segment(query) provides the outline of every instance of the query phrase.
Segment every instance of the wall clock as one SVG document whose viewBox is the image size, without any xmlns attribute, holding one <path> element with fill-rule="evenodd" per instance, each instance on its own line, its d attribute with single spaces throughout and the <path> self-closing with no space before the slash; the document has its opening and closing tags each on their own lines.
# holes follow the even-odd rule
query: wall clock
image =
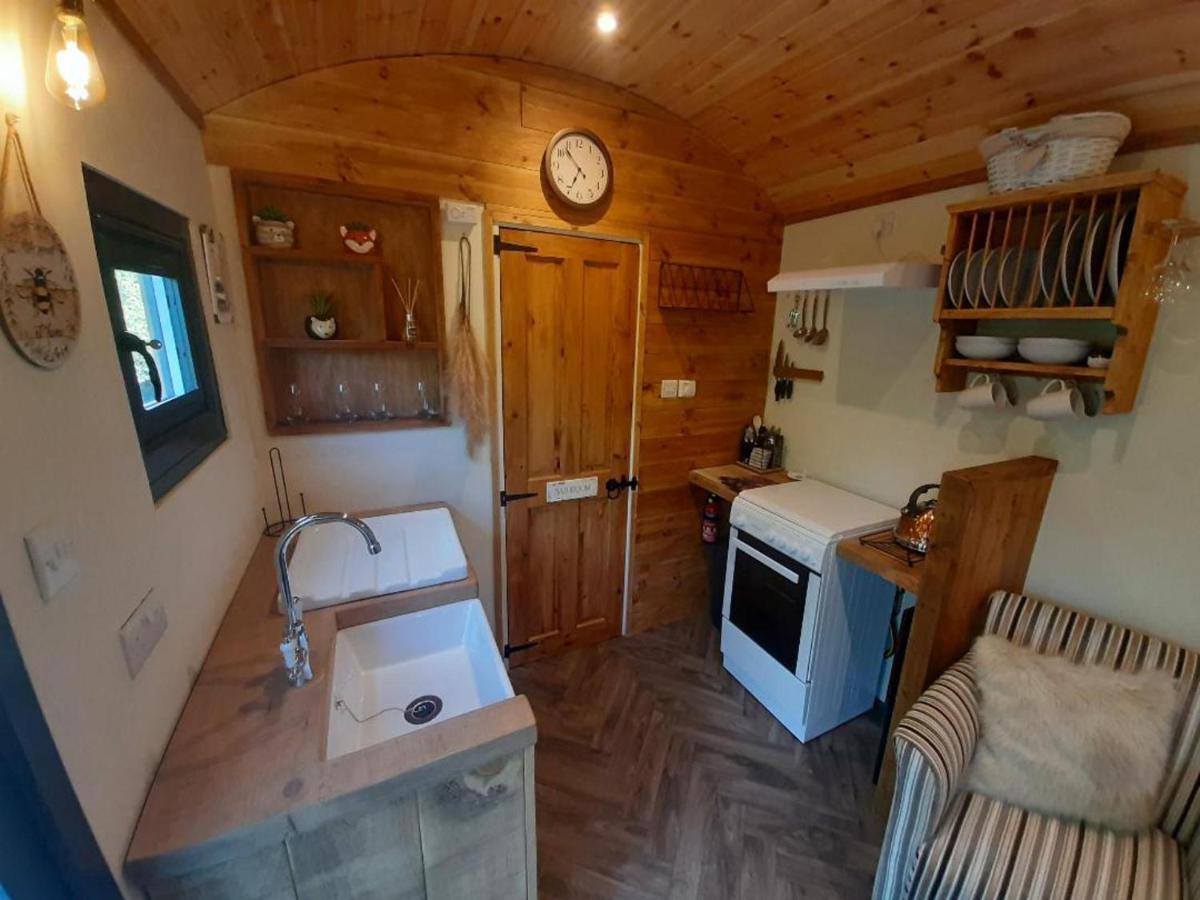
<svg viewBox="0 0 1200 900">
<path fill-rule="evenodd" d="M 605 202 L 611 194 L 613 182 L 612 161 L 608 150 L 598 135 L 584 128 L 567 128 L 557 133 L 548 144 L 543 160 L 543 171 L 547 182 L 556 198 L 577 209 L 592 209 Z"/>
</svg>

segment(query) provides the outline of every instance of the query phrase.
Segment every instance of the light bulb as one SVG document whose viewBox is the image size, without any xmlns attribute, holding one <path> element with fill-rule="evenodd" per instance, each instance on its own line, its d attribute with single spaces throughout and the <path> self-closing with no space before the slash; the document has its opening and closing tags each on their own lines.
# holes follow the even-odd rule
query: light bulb
<svg viewBox="0 0 1200 900">
<path fill-rule="evenodd" d="M 82 0 L 63 0 L 56 9 L 55 19 L 52 23 L 45 75 L 46 89 L 60 101 L 77 110 L 96 105 L 105 99 L 106 87 L 83 15 Z"/>
<path fill-rule="evenodd" d="M 596 22 L 597 29 L 604 34 L 609 34 L 613 32 L 617 29 L 618 23 L 616 16 L 612 11 L 604 10 L 598 16 Z"/>
</svg>

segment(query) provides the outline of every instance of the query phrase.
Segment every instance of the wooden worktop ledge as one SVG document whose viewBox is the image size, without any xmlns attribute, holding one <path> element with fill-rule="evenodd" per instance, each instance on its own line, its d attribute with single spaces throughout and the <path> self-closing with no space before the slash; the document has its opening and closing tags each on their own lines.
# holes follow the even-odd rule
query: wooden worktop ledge
<svg viewBox="0 0 1200 900">
<path fill-rule="evenodd" d="M 333 759 L 324 758 L 335 635 L 338 629 L 477 596 L 479 587 L 473 569 L 464 580 L 307 612 L 304 616 L 312 650 L 314 680 L 300 689 L 289 686 L 278 650 L 283 621 L 276 608 L 275 539 L 261 538 L 224 618 L 163 756 L 127 853 L 126 868 L 137 881 L 155 881 L 276 845 L 297 831 L 298 812 L 306 809 L 322 818 L 361 804 L 369 788 L 407 794 L 454 774 L 535 743 L 535 722 L 527 700 L 518 696 Z"/>
</svg>

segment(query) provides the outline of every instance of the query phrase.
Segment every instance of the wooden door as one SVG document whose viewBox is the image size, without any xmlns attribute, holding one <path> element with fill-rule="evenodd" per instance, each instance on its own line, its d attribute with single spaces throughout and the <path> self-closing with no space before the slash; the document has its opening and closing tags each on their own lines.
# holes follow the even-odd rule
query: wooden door
<svg viewBox="0 0 1200 900">
<path fill-rule="evenodd" d="M 502 228 L 501 240 L 528 248 L 501 252 L 501 307 L 504 437 L 505 506 L 508 629 L 507 642 L 512 649 L 510 660 L 515 665 L 571 646 L 601 641 L 620 633 L 625 573 L 628 490 L 609 500 L 604 483 L 629 476 L 639 250 L 631 244 Z M 546 502 L 546 484 L 562 480 L 596 477 L 598 495 L 584 499 Z"/>
</svg>

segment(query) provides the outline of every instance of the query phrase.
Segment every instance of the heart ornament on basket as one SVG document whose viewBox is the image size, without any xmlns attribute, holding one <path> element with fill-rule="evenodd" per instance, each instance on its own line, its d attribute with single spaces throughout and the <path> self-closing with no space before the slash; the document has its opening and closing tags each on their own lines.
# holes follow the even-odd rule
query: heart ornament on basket
<svg viewBox="0 0 1200 900">
<path fill-rule="evenodd" d="M 16 116 L 7 116 L 8 127 L 0 171 L 0 195 L 2 199 L 10 166 L 14 160 L 30 206 L 29 210 L 12 214 L 0 209 L 0 324 L 12 344 L 27 361 L 42 368 L 56 368 L 63 364 L 78 339 L 81 317 L 78 292 L 69 256 L 57 232 L 42 216 L 16 127 Z"/>
</svg>

